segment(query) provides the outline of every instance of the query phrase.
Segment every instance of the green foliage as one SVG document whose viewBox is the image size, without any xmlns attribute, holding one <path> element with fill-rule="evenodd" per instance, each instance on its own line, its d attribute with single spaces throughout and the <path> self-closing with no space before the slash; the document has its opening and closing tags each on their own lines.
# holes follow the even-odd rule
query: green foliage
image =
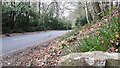
<svg viewBox="0 0 120 68">
<path fill-rule="evenodd" d="M 83 25 L 87 24 L 87 20 L 86 17 L 84 17 L 80 19 L 79 18 L 77 19 L 75 24 L 77 27 L 81 26 L 85 26 Z"/>
<path fill-rule="evenodd" d="M 35 27 L 35 23 L 34 25 L 35 22 L 38 23 L 36 20 L 38 16 L 34 10 L 33 12 L 33 7 L 29 6 L 28 3 L 27 3 L 22 2 L 18 3 L 12 6 L 9 4 L 5 5 L 4 3 L 2 6 L 3 10 L 2 8 L 2 24 L 3 28 L 2 32 L 5 33 L 12 32 L 10 33 L 15 32 L 21 32 L 30 31 L 34 31 L 33 27 Z"/>
<path fill-rule="evenodd" d="M 4 2 L 2 5 L 2 25 L 3 27 L 2 32 L 5 33 L 21 32 L 30 32 L 35 31 L 50 30 L 58 30 L 67 29 L 71 29 L 71 25 L 70 22 L 67 21 L 58 17 L 54 17 L 53 15 L 49 15 L 50 13 L 45 14 L 43 13 L 44 14 L 40 13 L 40 15 L 36 8 L 30 5 L 29 6 L 29 2 L 17 2 L 14 4 L 12 6 L 10 2 L 6 3 L 8 2 Z M 44 11 L 43 9 L 42 11 Z M 44 17 L 45 15 L 45 19 Z"/>
<path fill-rule="evenodd" d="M 76 21 L 75 25 L 78 27 L 83 26 L 88 23 L 87 20 L 87 18 L 85 17 L 80 17 L 82 18 L 77 18 Z M 89 21 L 92 21 L 92 17 L 89 15 L 88 19 L 89 17 Z"/>
<path fill-rule="evenodd" d="M 120 38 L 118 38 L 119 35 L 118 34 L 120 29 L 118 19 L 117 17 L 113 17 L 111 21 L 111 23 L 105 24 L 106 23 L 102 24 L 102 28 L 98 29 L 95 33 L 94 35 L 94 33 L 89 35 L 85 35 L 85 37 L 81 38 L 81 36 L 79 40 L 75 40 L 76 42 L 75 41 L 73 45 L 72 43 L 73 46 L 69 47 L 69 50 L 65 52 L 67 53 L 76 52 L 81 52 L 96 51 L 106 51 L 111 47 L 116 45 L 114 44 L 113 46 L 113 42 L 115 42 L 119 40 Z M 67 38 L 69 39 L 68 40 L 74 39 L 70 37 L 73 37 L 71 36 Z M 72 33 L 75 34 L 76 34 L 76 32 Z M 68 46 L 67 44 L 66 47 Z M 66 48 L 65 50 L 67 50 Z"/>
</svg>

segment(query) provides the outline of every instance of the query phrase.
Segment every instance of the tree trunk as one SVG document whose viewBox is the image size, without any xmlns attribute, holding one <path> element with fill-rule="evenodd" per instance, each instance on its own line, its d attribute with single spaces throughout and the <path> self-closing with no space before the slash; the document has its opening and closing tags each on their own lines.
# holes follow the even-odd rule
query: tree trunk
<svg viewBox="0 0 120 68">
<path fill-rule="evenodd" d="M 26 11 L 27 17 L 27 22 L 29 22 L 29 16 L 30 18 L 29 11 Z M 30 4 L 30 0 L 29 1 L 28 3 L 29 5 L 28 7 L 30 8 Z"/>
<path fill-rule="evenodd" d="M 2 12 L 0 12 L 0 23 L 1 21 L 0 26 L 1 26 L 0 29 L 0 34 L 2 35 L 3 30 L 2 29 Z M 0 6 L 0 10 L 2 10 L 2 6 Z M 2 5 L 1 1 L 0 4 L 1 5 Z"/>
<path fill-rule="evenodd" d="M 86 18 L 88 23 L 91 23 L 89 22 L 88 13 L 87 2 L 87 0 L 86 0 L 85 7 Z"/>
<path fill-rule="evenodd" d="M 101 11 L 101 9 L 98 2 L 94 2 L 95 11 L 98 13 L 102 12 Z"/>
<path fill-rule="evenodd" d="M 101 9 L 99 5 L 99 2 L 93 2 L 93 6 L 95 11 L 96 12 L 99 19 L 103 18 L 100 16 Z"/>
<path fill-rule="evenodd" d="M 10 19 L 9 28 L 10 26 L 10 31 L 8 32 L 12 33 L 12 29 L 13 31 L 15 20 L 14 22 L 15 17 L 14 19 L 15 15 L 15 11 L 12 10 L 9 17 Z M 15 0 L 13 1 L 11 1 L 11 7 L 14 7 L 15 9 Z"/>
<path fill-rule="evenodd" d="M 40 16 L 41 6 L 41 1 L 39 0 L 39 14 Z"/>
<path fill-rule="evenodd" d="M 104 9 L 104 4 L 103 0 L 101 0 L 101 11 L 104 12 L 105 12 Z"/>
<path fill-rule="evenodd" d="M 94 9 L 92 3 L 93 2 L 90 2 L 91 8 L 90 13 L 89 11 L 90 16 L 93 21 L 95 20 L 95 16 Z"/>
<path fill-rule="evenodd" d="M 120 2 L 118 1 L 117 9 L 118 8 L 120 7 Z"/>
</svg>

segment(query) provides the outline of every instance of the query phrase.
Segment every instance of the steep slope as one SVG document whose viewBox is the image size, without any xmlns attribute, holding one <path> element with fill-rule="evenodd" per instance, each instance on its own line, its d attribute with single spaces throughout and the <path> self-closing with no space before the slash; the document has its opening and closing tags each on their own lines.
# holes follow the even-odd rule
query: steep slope
<svg viewBox="0 0 120 68">
<path fill-rule="evenodd" d="M 66 37 L 65 38 L 65 39 L 61 41 L 60 45 L 62 45 L 62 46 L 64 53 L 68 52 L 66 53 L 81 52 L 96 51 L 102 51 L 115 52 L 119 52 L 120 40 L 120 24 L 119 20 L 118 22 L 120 13 L 118 9 L 114 9 L 111 13 L 111 14 L 108 15 L 103 17 L 100 21 L 98 21 L 95 23 L 91 23 L 86 25 L 80 29 L 73 32 L 72 35 L 70 35 Z"/>
</svg>

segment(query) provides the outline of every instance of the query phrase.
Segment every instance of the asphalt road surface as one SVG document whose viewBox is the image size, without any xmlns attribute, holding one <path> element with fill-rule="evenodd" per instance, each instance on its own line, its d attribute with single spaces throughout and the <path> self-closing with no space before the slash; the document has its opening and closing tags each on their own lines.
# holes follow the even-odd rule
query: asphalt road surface
<svg viewBox="0 0 120 68">
<path fill-rule="evenodd" d="M 8 37 L 0 39 L 1 42 L 2 40 L 2 54 L 6 54 L 14 51 L 17 50 L 28 47 L 42 43 L 47 41 L 51 39 L 53 39 L 57 37 L 61 36 L 67 33 L 68 32 L 69 32 L 69 30 L 67 31 L 50 31 L 37 33 L 33 34 L 25 35 L 18 36 Z"/>
</svg>

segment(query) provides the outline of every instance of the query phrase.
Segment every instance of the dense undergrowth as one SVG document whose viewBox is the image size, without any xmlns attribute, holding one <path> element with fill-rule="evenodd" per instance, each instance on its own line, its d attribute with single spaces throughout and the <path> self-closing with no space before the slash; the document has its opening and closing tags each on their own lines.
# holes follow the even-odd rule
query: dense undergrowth
<svg viewBox="0 0 120 68">
<path fill-rule="evenodd" d="M 120 34 L 119 36 L 120 32 L 120 27 L 119 16 L 118 18 L 119 13 L 118 10 L 114 10 L 116 11 L 111 11 L 111 14 L 108 14 L 101 19 L 100 22 L 86 24 L 86 25 L 80 28 L 73 31 L 73 32 L 62 39 L 60 45 L 62 45 L 62 49 L 65 54 L 79 52 L 83 52 L 98 51 L 102 51 L 107 52 L 105 51 L 112 52 L 120 52 Z"/>
</svg>

